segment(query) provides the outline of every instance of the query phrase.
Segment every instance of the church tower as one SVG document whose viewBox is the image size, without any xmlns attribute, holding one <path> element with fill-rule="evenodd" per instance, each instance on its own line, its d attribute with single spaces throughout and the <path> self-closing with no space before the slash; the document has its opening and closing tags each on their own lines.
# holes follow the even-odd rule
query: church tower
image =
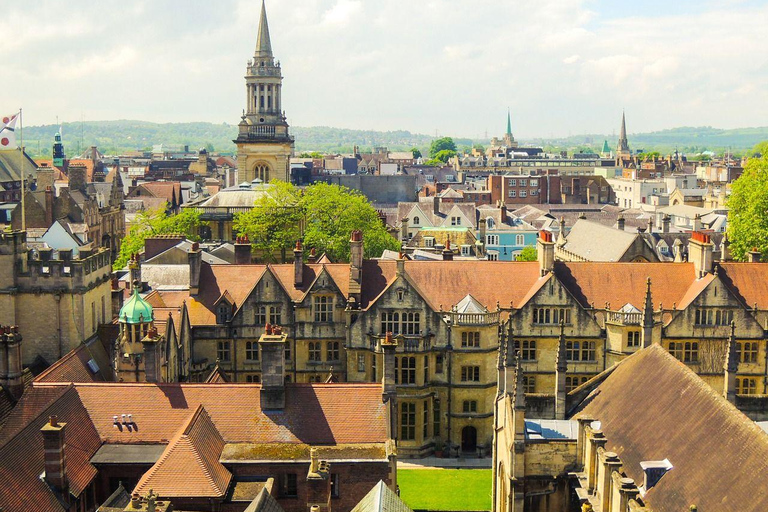
<svg viewBox="0 0 768 512">
<path fill-rule="evenodd" d="M 290 136 L 281 100 L 282 79 L 280 63 L 274 59 L 272 50 L 264 0 L 262 0 L 261 12 L 256 47 L 253 59 L 248 61 L 245 79 L 247 95 L 246 108 L 239 124 L 239 132 L 236 140 L 239 181 L 251 182 L 256 179 L 266 182 L 273 180 L 290 181 L 290 159 L 293 153 L 294 139 Z"/>
<path fill-rule="evenodd" d="M 628 158 L 631 156 L 629 147 L 628 142 L 626 129 L 625 116 L 623 111 L 619 139 L 617 149 L 617 156 L 620 158 Z"/>
</svg>

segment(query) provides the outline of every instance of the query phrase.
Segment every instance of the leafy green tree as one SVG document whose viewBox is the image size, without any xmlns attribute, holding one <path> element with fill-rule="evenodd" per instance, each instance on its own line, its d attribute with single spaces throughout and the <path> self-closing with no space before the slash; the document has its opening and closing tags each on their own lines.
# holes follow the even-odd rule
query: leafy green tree
<svg viewBox="0 0 768 512">
<path fill-rule="evenodd" d="M 302 152 L 299 156 L 299 158 L 323 158 L 324 155 L 322 153 L 315 151 L 311 152 Z"/>
<path fill-rule="evenodd" d="M 456 156 L 456 151 L 448 150 L 442 150 L 437 153 L 433 158 L 443 163 L 447 163 L 449 159 L 455 156 Z"/>
<path fill-rule="evenodd" d="M 333 261 L 348 261 L 350 254 L 349 240 L 352 230 L 362 230 L 364 238 L 365 257 L 379 257 L 384 249 L 399 250 L 399 242 L 388 233 L 377 212 L 363 195 L 341 186 L 319 183 L 306 187 L 302 193 L 293 185 L 274 181 L 275 186 L 256 203 L 257 208 L 236 216 L 234 226 L 237 231 L 248 235 L 255 249 L 261 251 L 265 258 L 275 261 L 277 253 L 284 262 L 289 249 L 302 237 L 306 248 L 315 248 L 318 253 L 326 253 Z"/>
<path fill-rule="evenodd" d="M 730 249 L 734 258 L 738 260 L 744 260 L 747 252 L 755 249 L 764 255 L 768 253 L 768 154 L 758 158 L 751 158 L 746 165 L 743 173 L 732 185 L 732 192 L 727 202 L 729 208 L 728 221 L 728 238 L 731 244 Z"/>
<path fill-rule="evenodd" d="M 300 190 L 288 183 L 275 181 L 267 193 L 261 196 L 256 200 L 254 208 L 235 216 L 233 227 L 239 234 L 247 234 L 253 247 L 265 260 L 275 262 L 279 253 L 281 263 L 287 260 L 287 251 L 301 236 L 301 223 L 303 215 Z"/>
<path fill-rule="evenodd" d="M 755 156 L 759 157 L 768 155 L 768 141 L 764 141 L 755 145 L 749 153 L 749 156 Z"/>
<path fill-rule="evenodd" d="M 410 151 L 412 152 L 414 160 L 419 158 L 422 157 L 422 153 L 419 148 L 415 147 L 412 147 Z"/>
<path fill-rule="evenodd" d="M 478 144 L 474 144 L 473 149 L 477 150 L 478 151 L 485 152 L 485 146 L 482 144 L 476 143 Z"/>
<path fill-rule="evenodd" d="M 167 215 L 165 205 L 154 210 L 140 212 L 135 221 L 122 241 L 120 252 L 113 266 L 115 270 L 123 269 L 126 265 L 132 254 L 140 252 L 144 247 L 145 239 L 153 235 L 179 233 L 194 241 L 200 241 L 199 230 L 203 224 L 200 220 L 200 212 L 194 209 L 186 208 L 176 215 Z"/>
<path fill-rule="evenodd" d="M 516 258 L 516 261 L 537 261 L 538 257 L 536 248 L 532 246 L 526 246 Z"/>
<path fill-rule="evenodd" d="M 458 148 L 451 137 L 443 137 L 434 140 L 431 142 L 429 154 L 431 158 L 436 158 L 438 153 L 445 150 L 456 152 Z"/>
</svg>

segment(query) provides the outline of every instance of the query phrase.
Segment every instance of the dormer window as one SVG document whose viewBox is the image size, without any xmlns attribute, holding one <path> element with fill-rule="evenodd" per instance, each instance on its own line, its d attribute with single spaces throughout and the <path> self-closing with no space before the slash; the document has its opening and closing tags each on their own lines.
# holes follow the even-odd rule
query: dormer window
<svg viewBox="0 0 768 512">
<path fill-rule="evenodd" d="M 217 306 L 216 311 L 217 324 L 224 324 L 231 320 L 231 307 L 227 302 L 222 302 Z"/>
</svg>

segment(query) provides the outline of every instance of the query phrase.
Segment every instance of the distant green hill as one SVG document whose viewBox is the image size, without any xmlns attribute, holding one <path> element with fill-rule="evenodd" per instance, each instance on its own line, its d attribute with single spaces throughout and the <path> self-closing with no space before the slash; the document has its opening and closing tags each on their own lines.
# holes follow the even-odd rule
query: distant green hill
<svg viewBox="0 0 768 512">
<path fill-rule="evenodd" d="M 193 150 L 204 147 L 217 152 L 230 153 L 236 151 L 232 139 L 237 135 L 237 126 L 225 123 L 217 124 L 203 122 L 181 123 L 156 123 L 127 120 L 63 123 L 62 132 L 66 153 L 71 156 L 82 153 L 88 146 L 97 145 L 105 154 L 115 154 L 127 151 L 148 149 L 157 144 L 175 147 L 189 146 Z M 726 130 L 709 127 L 682 127 L 654 132 L 629 135 L 631 148 L 668 153 L 677 148 L 684 153 L 694 153 L 706 150 L 721 151 L 728 148 L 737 153 L 753 147 L 756 143 L 768 139 L 768 127 L 746 128 Z M 290 127 L 296 141 L 296 152 L 312 151 L 350 153 L 355 144 L 365 151 L 377 146 L 384 146 L 392 150 L 407 150 L 413 147 L 419 148 L 425 153 L 434 137 L 402 130 L 394 131 L 355 130 L 327 127 Z M 587 149 L 599 151 L 604 140 L 608 140 L 610 148 L 615 146 L 615 136 L 592 134 L 558 138 L 523 139 L 522 143 L 540 145 L 553 149 L 572 150 Z M 35 156 L 50 156 L 53 137 L 58 129 L 56 125 L 24 127 L 24 143 L 29 153 Z M 474 142 L 485 144 L 489 141 L 454 138 L 459 149 L 471 146 Z"/>
</svg>

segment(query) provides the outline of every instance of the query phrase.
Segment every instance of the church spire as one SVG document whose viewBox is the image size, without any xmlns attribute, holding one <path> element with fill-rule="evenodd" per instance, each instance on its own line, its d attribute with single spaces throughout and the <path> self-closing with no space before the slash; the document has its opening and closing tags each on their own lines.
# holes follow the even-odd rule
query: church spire
<svg viewBox="0 0 768 512">
<path fill-rule="evenodd" d="M 262 0 L 262 4 L 260 18 L 255 55 L 257 57 L 272 57 L 272 50 L 268 24 L 264 0 Z"/>
<path fill-rule="evenodd" d="M 506 134 L 511 136 L 512 135 L 511 124 L 511 116 L 510 111 L 508 108 L 507 125 Z"/>
<path fill-rule="evenodd" d="M 625 114 L 623 110 L 622 115 L 622 119 L 620 132 L 618 146 L 618 152 L 628 152 L 629 150 L 627 136 L 625 118 Z"/>
</svg>

